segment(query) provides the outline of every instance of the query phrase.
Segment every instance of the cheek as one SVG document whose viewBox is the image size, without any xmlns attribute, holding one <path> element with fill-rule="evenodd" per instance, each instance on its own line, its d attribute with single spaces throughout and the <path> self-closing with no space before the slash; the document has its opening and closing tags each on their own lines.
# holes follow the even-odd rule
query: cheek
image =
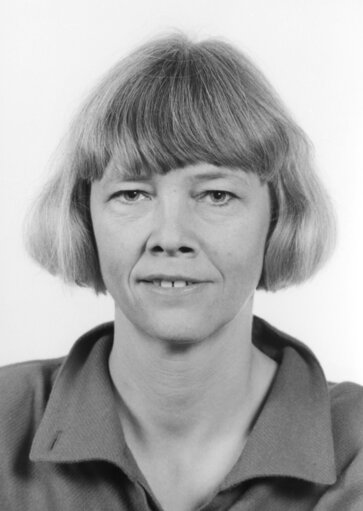
<svg viewBox="0 0 363 511">
<path fill-rule="evenodd" d="M 257 281 L 259 280 L 262 268 L 265 248 L 266 229 L 262 226 L 248 227 L 244 226 L 240 226 L 228 232 L 228 236 L 224 237 L 224 241 L 220 246 L 220 250 L 215 252 L 215 256 L 219 259 L 220 263 L 223 267 L 226 274 L 232 279 L 236 278 L 239 279 L 242 277 L 244 282 Z"/>
<path fill-rule="evenodd" d="M 120 236 L 120 231 L 113 229 L 108 225 L 97 225 L 94 230 L 100 264 L 101 272 L 107 288 L 108 288 L 114 283 L 118 282 L 123 274 L 125 274 L 127 267 L 130 263 L 132 247 L 126 236 Z"/>
</svg>

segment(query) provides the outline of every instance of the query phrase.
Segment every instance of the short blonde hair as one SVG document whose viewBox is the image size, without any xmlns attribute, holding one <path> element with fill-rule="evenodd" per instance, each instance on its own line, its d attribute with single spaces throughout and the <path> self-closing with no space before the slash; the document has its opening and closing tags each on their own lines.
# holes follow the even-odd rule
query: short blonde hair
<svg viewBox="0 0 363 511">
<path fill-rule="evenodd" d="M 106 75 L 90 96 L 74 120 L 57 166 L 34 206 L 28 225 L 27 248 L 32 257 L 51 273 L 59 275 L 67 282 L 93 287 L 97 293 L 106 291 L 101 273 L 90 214 L 89 200 L 91 183 L 100 179 L 111 160 L 115 160 L 130 173 L 165 173 L 170 170 L 201 162 L 253 172 L 269 185 L 273 205 L 270 229 L 266 243 L 264 262 L 259 288 L 275 290 L 307 280 L 326 259 L 333 245 L 334 235 L 334 222 L 329 200 L 312 166 L 310 144 L 306 136 L 289 115 L 269 83 L 249 59 L 229 44 L 215 39 L 194 43 L 181 34 L 149 42 L 121 61 Z"/>
</svg>

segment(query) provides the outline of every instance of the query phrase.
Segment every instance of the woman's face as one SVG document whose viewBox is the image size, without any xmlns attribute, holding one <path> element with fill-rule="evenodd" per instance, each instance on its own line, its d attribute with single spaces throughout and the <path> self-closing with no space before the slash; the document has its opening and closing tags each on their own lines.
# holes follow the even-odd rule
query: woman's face
<svg viewBox="0 0 363 511">
<path fill-rule="evenodd" d="M 168 341 L 193 342 L 202 340 L 217 332 L 242 312 L 252 313 L 252 298 L 261 274 L 265 243 L 270 221 L 270 204 L 268 188 L 255 174 L 201 163 L 170 171 L 165 175 L 156 175 L 130 180 L 109 167 L 101 180 L 93 183 L 91 193 L 91 213 L 103 279 L 119 310 L 141 332 Z"/>
</svg>

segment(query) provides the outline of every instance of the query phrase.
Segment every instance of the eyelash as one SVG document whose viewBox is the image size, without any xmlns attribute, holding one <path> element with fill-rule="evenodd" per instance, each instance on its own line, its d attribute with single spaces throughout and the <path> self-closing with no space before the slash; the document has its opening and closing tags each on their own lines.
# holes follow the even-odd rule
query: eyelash
<svg viewBox="0 0 363 511">
<path fill-rule="evenodd" d="M 139 201 L 140 197 L 149 198 L 147 193 L 141 190 L 134 189 L 136 190 L 127 190 L 119 191 L 113 194 L 109 199 L 119 198 L 123 199 L 127 203 L 135 203 Z M 207 197 L 212 197 L 217 194 L 222 194 L 226 200 L 218 201 L 220 200 L 215 201 L 211 200 L 211 204 L 221 207 L 228 205 L 230 201 L 237 197 L 232 193 L 227 191 L 221 190 L 209 190 L 202 193 L 198 196 L 199 199 L 203 199 Z M 135 194 L 137 197 L 132 198 L 126 196 L 131 194 Z"/>
<path fill-rule="evenodd" d="M 200 196 L 203 198 L 208 196 L 211 197 L 215 194 L 221 194 L 228 200 L 220 201 L 215 201 L 217 202 L 212 201 L 212 204 L 222 207 L 228 205 L 230 201 L 236 198 L 236 197 L 233 193 L 223 190 L 209 190 L 205 192 L 203 192 Z"/>
<path fill-rule="evenodd" d="M 123 199 L 127 203 L 131 203 L 138 202 L 137 198 L 141 196 L 142 196 L 147 199 L 147 193 L 143 191 L 135 189 L 136 190 L 127 190 L 119 191 L 111 195 L 110 199 L 115 199 L 119 198 Z M 138 194 L 136 195 L 138 196 L 133 199 L 127 198 L 128 193 L 129 194 Z"/>
</svg>

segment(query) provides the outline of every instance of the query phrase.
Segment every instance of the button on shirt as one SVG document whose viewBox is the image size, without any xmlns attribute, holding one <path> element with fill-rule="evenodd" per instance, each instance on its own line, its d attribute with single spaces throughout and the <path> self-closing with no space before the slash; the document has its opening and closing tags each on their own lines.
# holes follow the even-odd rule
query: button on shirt
<svg viewBox="0 0 363 511">
<path fill-rule="evenodd" d="M 0 374 L 0 511 L 85 510 L 158 511 L 162 509 L 135 461 L 125 441 L 116 408 L 113 388 L 108 369 L 108 359 L 113 340 L 113 324 L 98 327 L 80 338 L 65 359 L 22 363 L 2 368 Z M 241 455 L 234 467 L 202 507 L 203 511 L 267 511 L 363 511 L 363 391 L 360 386 L 349 383 L 331 385 L 327 383 L 317 360 L 306 346 L 273 328 L 261 319 L 254 318 L 253 343 L 279 364 L 274 381 Z"/>
</svg>

